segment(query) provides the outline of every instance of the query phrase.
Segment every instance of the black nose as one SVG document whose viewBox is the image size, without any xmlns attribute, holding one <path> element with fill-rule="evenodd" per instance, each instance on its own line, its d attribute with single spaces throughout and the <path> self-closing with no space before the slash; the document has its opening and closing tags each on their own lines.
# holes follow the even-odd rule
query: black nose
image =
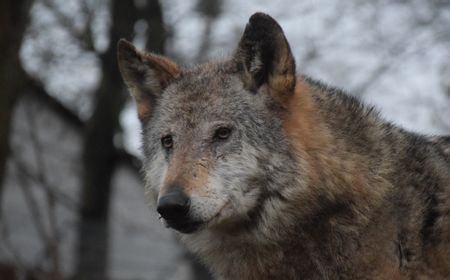
<svg viewBox="0 0 450 280">
<path fill-rule="evenodd" d="M 158 212 L 164 219 L 169 220 L 179 219 L 185 217 L 189 211 L 190 201 L 189 197 L 181 191 L 173 191 L 166 194 L 160 198 L 157 207 Z"/>
</svg>

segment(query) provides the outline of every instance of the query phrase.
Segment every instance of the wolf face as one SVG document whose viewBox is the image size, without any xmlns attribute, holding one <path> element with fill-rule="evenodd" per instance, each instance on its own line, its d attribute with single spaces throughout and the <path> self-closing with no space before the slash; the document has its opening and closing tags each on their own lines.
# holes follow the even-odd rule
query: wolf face
<svg viewBox="0 0 450 280">
<path fill-rule="evenodd" d="M 121 73 L 136 101 L 143 131 L 144 170 L 148 200 L 154 202 L 166 225 L 184 233 L 189 233 L 206 228 L 238 226 L 249 219 L 270 192 L 281 199 L 283 187 L 298 176 L 299 167 L 293 166 L 289 144 L 283 132 L 284 109 L 295 87 L 295 64 L 288 44 L 279 25 L 266 15 L 256 14 L 250 20 L 234 55 L 230 60 L 202 65 L 189 69 L 182 69 L 167 58 L 141 52 L 125 40 L 119 41 L 118 56 Z"/>
</svg>

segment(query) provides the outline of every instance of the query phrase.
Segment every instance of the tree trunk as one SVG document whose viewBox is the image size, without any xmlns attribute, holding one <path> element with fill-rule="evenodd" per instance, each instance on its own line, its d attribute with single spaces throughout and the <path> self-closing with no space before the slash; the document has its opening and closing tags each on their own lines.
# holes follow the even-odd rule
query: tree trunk
<svg viewBox="0 0 450 280">
<path fill-rule="evenodd" d="M 28 22 L 31 0 L 2 0 L 0 3 L 0 92 L 0 210 L 1 208 L 1 197 L 3 180 L 5 173 L 6 163 L 9 152 L 9 136 L 11 120 L 14 105 L 24 85 L 24 74 L 19 57 L 19 52 Z"/>
<path fill-rule="evenodd" d="M 114 143 L 114 136 L 118 133 L 120 113 L 126 100 L 122 79 L 119 73 L 116 58 L 116 46 L 119 38 L 129 38 L 133 35 L 134 25 L 138 18 L 139 13 L 134 5 L 134 1 L 113 0 L 112 5 L 112 24 L 110 32 L 110 45 L 107 51 L 100 56 L 103 76 L 99 87 L 96 93 L 96 105 L 92 116 L 86 126 L 83 157 L 83 164 L 84 172 L 81 201 L 82 206 L 79 233 L 76 279 L 107 279 L 108 233 L 108 217 L 111 187 L 111 179 L 113 175 L 118 157 Z M 157 3 L 156 7 L 160 9 L 159 3 Z M 155 13 L 163 14 L 160 10 Z M 156 32 L 164 32 L 162 29 Z M 149 2 L 158 2 L 153 0 Z"/>
<path fill-rule="evenodd" d="M 146 46 L 146 50 L 154 52 L 158 54 L 164 54 L 165 48 L 165 42 L 167 37 L 167 33 L 165 28 L 162 11 L 161 4 L 156 0 L 147 1 L 146 5 L 142 12 L 144 12 L 142 16 L 146 21 L 148 25 L 147 39 Z"/>
</svg>

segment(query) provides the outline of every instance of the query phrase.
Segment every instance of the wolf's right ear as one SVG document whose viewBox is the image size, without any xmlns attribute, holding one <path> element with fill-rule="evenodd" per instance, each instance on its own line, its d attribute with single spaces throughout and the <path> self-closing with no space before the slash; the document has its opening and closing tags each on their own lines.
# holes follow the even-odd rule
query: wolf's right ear
<svg viewBox="0 0 450 280">
<path fill-rule="evenodd" d="M 139 51 L 133 44 L 122 38 L 118 43 L 117 56 L 118 54 L 118 63 L 121 74 L 130 91 L 131 95 L 135 98 L 137 106 L 139 119 L 142 121 L 150 115 L 155 98 L 159 97 L 164 89 L 175 79 L 180 75 L 180 70 L 176 63 L 165 57 Z"/>
</svg>

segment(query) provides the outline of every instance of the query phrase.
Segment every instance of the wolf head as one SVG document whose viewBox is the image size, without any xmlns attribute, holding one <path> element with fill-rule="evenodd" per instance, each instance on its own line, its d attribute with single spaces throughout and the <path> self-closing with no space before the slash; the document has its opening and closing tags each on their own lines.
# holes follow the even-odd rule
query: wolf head
<svg viewBox="0 0 450 280">
<path fill-rule="evenodd" d="M 154 202 L 166 225 L 184 233 L 206 229 L 238 227 L 254 217 L 263 202 L 273 196 L 282 199 L 282 190 L 292 179 L 297 168 L 293 166 L 289 144 L 283 132 L 283 120 L 288 102 L 294 91 L 296 81 L 295 64 L 290 48 L 281 28 L 274 19 L 258 12 L 251 17 L 235 52 L 229 60 L 205 64 L 189 69 L 182 68 L 168 58 L 140 51 L 127 41 L 121 40 L 118 45 L 118 59 L 121 73 L 131 93 L 136 101 L 143 132 L 144 172 L 148 199 Z"/>
</svg>

